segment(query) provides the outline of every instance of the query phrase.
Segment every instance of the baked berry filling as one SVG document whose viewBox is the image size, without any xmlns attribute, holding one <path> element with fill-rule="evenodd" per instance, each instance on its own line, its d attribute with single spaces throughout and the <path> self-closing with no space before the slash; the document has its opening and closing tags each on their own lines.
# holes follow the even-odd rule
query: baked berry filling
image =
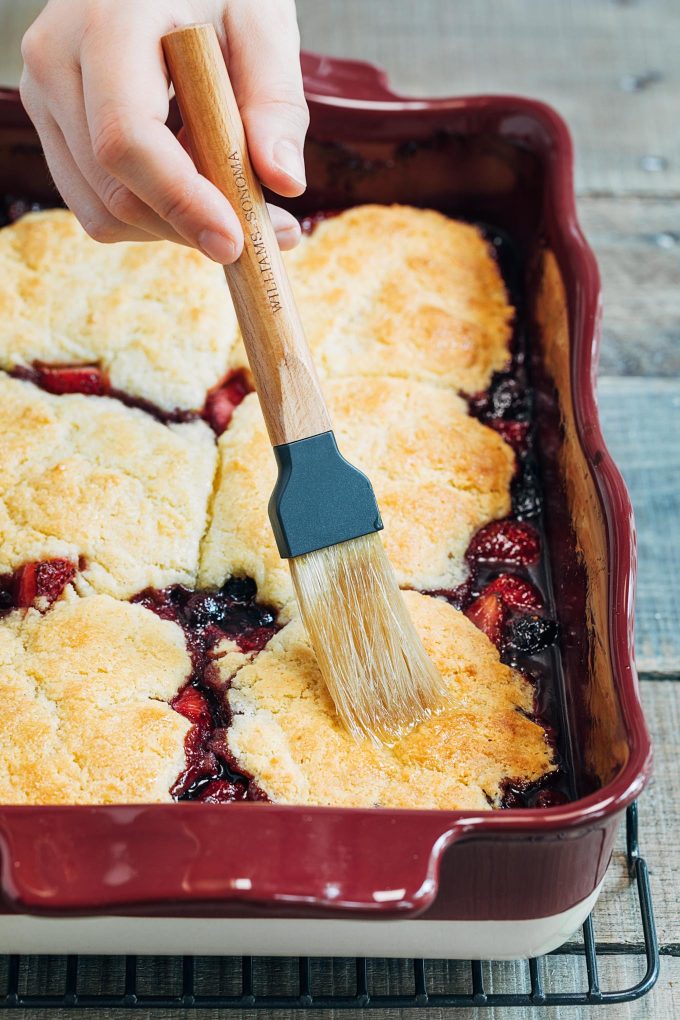
<svg viewBox="0 0 680 1020">
<path fill-rule="evenodd" d="M 5 194 L 0 201 L 0 226 L 2 226 L 16 222 L 20 218 L 30 212 L 38 212 L 49 207 L 45 204 L 31 201 L 27 198 L 9 194 Z"/>
<path fill-rule="evenodd" d="M 538 562 L 541 555 L 540 535 L 532 525 L 509 519 L 500 521 L 494 521 L 480 529 L 472 538 L 466 554 L 467 561 L 473 569 L 480 562 L 495 562 L 520 566 L 529 566 Z"/>
<path fill-rule="evenodd" d="M 204 407 L 200 412 L 179 410 L 167 411 L 144 399 L 132 396 L 128 393 L 111 386 L 108 376 L 98 364 L 52 364 L 36 361 L 29 367 L 17 366 L 9 371 L 10 376 L 29 382 L 54 395 L 77 394 L 92 396 L 107 396 L 118 400 L 127 406 L 142 410 L 164 424 L 183 423 L 203 418 L 218 436 L 227 428 L 236 407 L 252 389 L 244 373 L 240 371 L 231 373 L 208 393 Z"/>
<path fill-rule="evenodd" d="M 303 236 L 307 236 L 313 233 L 317 226 L 324 221 L 339 215 L 342 210 L 337 209 L 321 211 L 305 216 L 300 219 L 300 227 Z"/>
<path fill-rule="evenodd" d="M 64 589 L 75 577 L 78 568 L 67 559 L 53 559 L 27 563 L 12 573 L 0 575 L 0 616 L 20 608 L 35 608 L 44 611 L 61 596 Z"/>
<path fill-rule="evenodd" d="M 192 662 L 192 677 L 171 703 L 173 708 L 193 724 L 185 741 L 186 767 L 170 790 L 176 800 L 221 803 L 239 800 L 267 800 L 266 796 L 251 777 L 237 766 L 228 749 L 227 732 L 230 721 L 224 696 L 225 688 L 215 664 L 220 654 L 218 645 L 226 639 L 233 641 L 242 652 L 259 652 L 278 630 L 275 610 L 256 602 L 256 584 L 250 578 L 231 578 L 218 590 L 194 591 L 178 585 L 162 590 L 148 589 L 132 600 L 182 628 Z"/>
<path fill-rule="evenodd" d="M 231 374 L 216 387 L 211 390 L 208 394 L 202 415 L 218 436 L 224 432 L 230 423 L 235 409 L 253 389 L 243 372 L 239 371 Z"/>
<path fill-rule="evenodd" d="M 493 594 L 499 596 L 502 601 L 510 610 L 527 611 L 533 611 L 537 612 L 543 610 L 543 602 L 541 594 L 531 582 L 519 576 L 507 573 L 501 573 L 486 585 L 484 590 L 485 594 Z"/>
<path fill-rule="evenodd" d="M 544 808 L 553 807 L 568 803 L 570 797 L 563 787 L 564 779 L 560 773 L 552 773 L 537 782 L 531 783 L 522 782 L 515 780 L 507 780 L 502 783 L 502 790 L 501 805 L 502 809 L 519 808 Z"/>
<path fill-rule="evenodd" d="M 59 395 L 65 394 L 106 395 L 110 390 L 108 379 L 99 366 L 95 364 L 89 365 L 50 365 L 37 361 L 32 365 L 36 384 L 48 392 Z"/>
<path fill-rule="evenodd" d="M 495 375 L 488 390 L 467 397 L 471 414 L 503 436 L 516 453 L 517 469 L 512 485 L 512 517 L 486 525 L 473 537 L 466 555 L 471 577 L 456 590 L 427 593 L 444 597 L 469 617 L 500 648 L 502 658 L 536 682 L 534 717 L 545 727 L 549 743 L 557 749 L 557 731 L 550 719 L 556 715 L 555 695 L 550 689 L 550 660 L 558 634 L 557 623 L 547 615 L 545 596 L 539 590 L 546 573 L 541 540 L 541 484 L 532 448 L 532 396 L 526 375 L 524 341 L 515 333 L 512 367 Z M 219 643 L 229 637 L 243 652 L 259 652 L 278 629 L 274 611 L 255 602 L 256 586 L 251 579 L 231 579 L 217 591 L 191 591 L 178 585 L 164 590 L 147 590 L 132 600 L 182 627 L 192 661 L 192 677 L 172 701 L 172 707 L 192 724 L 186 738 L 186 766 L 170 791 L 175 800 L 214 803 L 268 799 L 250 775 L 241 770 L 228 749 L 229 719 L 224 687 L 215 665 Z M 35 362 L 30 368 L 15 368 L 10 374 L 30 381 L 53 394 L 106 395 L 143 410 L 164 423 L 191 421 L 203 417 L 218 436 L 228 427 L 236 407 L 252 389 L 243 373 L 231 374 L 209 392 L 201 412 L 165 411 L 144 400 L 116 390 L 98 364 L 58 365 Z M 27 564 L 15 573 L 0 576 L 0 616 L 16 608 L 32 606 L 44 610 L 57 599 L 77 572 L 70 561 L 57 559 Z M 502 808 L 550 807 L 570 800 L 567 772 L 563 767 L 533 784 L 509 777 L 502 785 Z M 43 206 L 11 197 L 0 208 L 0 221 L 10 222 Z M 301 220 L 302 233 L 308 234 L 338 211 L 323 211 Z M 503 267 L 503 244 L 487 232 Z"/>
</svg>

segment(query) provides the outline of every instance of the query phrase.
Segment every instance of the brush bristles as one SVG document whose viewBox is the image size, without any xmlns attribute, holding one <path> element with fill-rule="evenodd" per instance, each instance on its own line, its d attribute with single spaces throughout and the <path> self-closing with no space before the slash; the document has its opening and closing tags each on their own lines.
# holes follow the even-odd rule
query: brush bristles
<svg viewBox="0 0 680 1020">
<path fill-rule="evenodd" d="M 392 741 L 431 714 L 447 693 L 444 683 L 428 656 L 410 618 L 378 532 L 288 560 L 303 620 L 320 669 L 341 721 L 356 738 L 365 735 L 376 741 Z"/>
</svg>

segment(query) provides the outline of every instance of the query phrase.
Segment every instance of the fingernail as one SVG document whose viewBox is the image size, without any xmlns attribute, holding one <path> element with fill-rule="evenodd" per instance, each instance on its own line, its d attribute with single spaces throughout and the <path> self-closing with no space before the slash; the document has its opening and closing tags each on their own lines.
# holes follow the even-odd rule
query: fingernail
<svg viewBox="0 0 680 1020">
<path fill-rule="evenodd" d="M 226 235 L 210 230 L 203 230 L 198 236 L 198 243 L 203 253 L 213 260 L 221 264 L 230 264 L 237 258 L 240 253 L 240 249 L 234 241 Z"/>
<path fill-rule="evenodd" d="M 299 226 L 294 224 L 275 230 L 278 243 L 282 250 L 288 250 L 297 246 L 301 238 L 301 230 Z"/>
<path fill-rule="evenodd" d="M 304 164 L 301 146 L 296 142 L 289 139 L 280 139 L 274 146 L 273 154 L 275 165 L 297 184 L 302 187 L 306 187 L 306 181 Z"/>
</svg>

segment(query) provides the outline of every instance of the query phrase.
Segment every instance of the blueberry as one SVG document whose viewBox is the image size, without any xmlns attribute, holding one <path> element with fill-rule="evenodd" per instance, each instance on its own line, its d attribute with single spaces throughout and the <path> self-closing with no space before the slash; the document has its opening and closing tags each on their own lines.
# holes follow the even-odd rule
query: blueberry
<svg viewBox="0 0 680 1020">
<path fill-rule="evenodd" d="M 527 420 L 530 415 L 530 397 L 526 389 L 515 379 L 509 376 L 497 376 L 490 389 L 488 396 L 487 415 L 491 417 L 504 418 L 509 418 L 517 420 Z"/>
<path fill-rule="evenodd" d="M 255 626 L 260 627 L 270 627 L 274 625 L 276 619 L 276 615 L 274 611 L 265 606 L 257 607 L 256 621 Z"/>
<path fill-rule="evenodd" d="M 507 782 L 504 787 L 501 802 L 501 808 L 507 809 L 525 808 L 527 805 L 526 790 L 520 786 L 515 786 Z"/>
<path fill-rule="evenodd" d="M 525 461 L 521 466 L 519 472 L 511 484 L 511 491 L 513 514 L 520 521 L 537 516 L 542 511 L 542 496 L 540 483 L 535 465 L 530 461 Z"/>
<path fill-rule="evenodd" d="M 221 590 L 221 594 L 229 601 L 244 604 L 251 602 L 255 598 L 256 592 L 256 584 L 254 580 L 248 577 L 242 578 L 232 577 L 226 581 Z"/>
<path fill-rule="evenodd" d="M 9 611 L 14 607 L 15 601 L 14 595 L 11 589 L 0 589 L 0 613 Z"/>
<path fill-rule="evenodd" d="M 225 605 L 223 600 L 213 594 L 207 593 L 198 593 L 190 598 L 186 604 L 185 613 L 190 626 L 199 628 L 221 623 L 225 614 Z"/>
<path fill-rule="evenodd" d="M 556 642 L 558 634 L 558 624 L 553 620 L 547 619 L 541 616 L 532 614 L 518 617 L 509 624 L 507 644 L 508 648 L 524 654 L 534 654 Z"/>
</svg>

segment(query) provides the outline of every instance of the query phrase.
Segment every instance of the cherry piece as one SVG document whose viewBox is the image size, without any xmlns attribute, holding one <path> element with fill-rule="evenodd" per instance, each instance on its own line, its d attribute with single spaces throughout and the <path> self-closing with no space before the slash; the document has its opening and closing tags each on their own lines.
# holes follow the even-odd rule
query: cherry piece
<svg viewBox="0 0 680 1020">
<path fill-rule="evenodd" d="M 448 602 L 455 608 L 459 610 L 463 609 L 471 599 L 473 586 L 473 579 L 470 577 L 460 585 L 452 589 L 429 589 L 423 592 L 432 597 L 440 598 Z"/>
<path fill-rule="evenodd" d="M 239 782 L 234 782 L 228 779 L 217 778 L 211 780 L 201 787 L 195 798 L 198 801 L 205 803 L 212 803 L 216 804 L 233 802 L 246 799 L 246 788 L 244 784 Z"/>
<path fill-rule="evenodd" d="M 484 632 L 489 639 L 499 648 L 502 636 L 505 613 L 505 607 L 501 598 L 496 594 L 483 594 L 473 601 L 469 607 L 465 610 L 465 614 L 477 628 Z"/>
<path fill-rule="evenodd" d="M 261 651 L 272 637 L 272 626 L 266 624 L 243 633 L 238 639 L 238 643 L 241 650 L 245 652 Z"/>
<path fill-rule="evenodd" d="M 243 373 L 238 372 L 208 393 L 204 410 L 204 417 L 217 435 L 221 435 L 226 429 L 230 423 L 235 409 L 252 389 L 248 384 Z"/>
<path fill-rule="evenodd" d="M 536 563 L 540 556 L 540 538 L 538 533 L 531 525 L 507 519 L 492 522 L 478 531 L 471 541 L 466 554 L 469 560 L 493 560 L 526 566 Z"/>
<path fill-rule="evenodd" d="M 172 708 L 195 725 L 206 727 L 210 727 L 212 723 L 212 714 L 204 694 L 191 684 L 181 690 L 171 703 Z"/>
<path fill-rule="evenodd" d="M 525 654 L 534 654 L 556 642 L 558 634 L 558 624 L 554 621 L 535 614 L 518 618 L 510 623 L 508 628 L 507 645 L 509 649 Z"/>
<path fill-rule="evenodd" d="M 76 573 L 76 567 L 69 561 L 62 558 L 25 564 L 20 573 L 18 585 L 17 603 L 20 608 L 29 608 L 37 598 L 45 599 L 50 604 L 57 600 L 67 585 L 72 581 Z"/>
<path fill-rule="evenodd" d="M 103 395 L 109 391 L 108 381 L 100 368 L 96 365 L 71 365 L 65 366 L 47 365 L 36 361 L 34 368 L 37 378 L 37 384 L 50 393 L 59 395 L 76 393 L 90 395 Z"/>
<path fill-rule="evenodd" d="M 483 594 L 493 594 L 498 595 L 509 609 L 524 612 L 534 612 L 539 611 L 544 607 L 541 596 L 537 589 L 528 581 L 515 575 L 505 573 L 499 575 L 484 588 Z"/>
<path fill-rule="evenodd" d="M 539 791 L 535 799 L 534 806 L 538 808 L 547 808 L 562 805 L 568 803 L 568 797 L 562 791 L 551 789 L 544 789 Z"/>
<path fill-rule="evenodd" d="M 547 808 L 568 803 L 569 797 L 564 788 L 566 776 L 561 768 L 536 782 L 529 782 L 525 780 L 513 779 L 506 780 L 501 784 L 502 794 L 501 805 L 502 809 Z"/>
<path fill-rule="evenodd" d="M 486 422 L 487 425 L 497 431 L 501 436 L 513 449 L 518 456 L 522 456 L 527 452 L 528 444 L 530 423 L 528 421 L 508 420 L 500 418 L 489 418 Z"/>
</svg>

